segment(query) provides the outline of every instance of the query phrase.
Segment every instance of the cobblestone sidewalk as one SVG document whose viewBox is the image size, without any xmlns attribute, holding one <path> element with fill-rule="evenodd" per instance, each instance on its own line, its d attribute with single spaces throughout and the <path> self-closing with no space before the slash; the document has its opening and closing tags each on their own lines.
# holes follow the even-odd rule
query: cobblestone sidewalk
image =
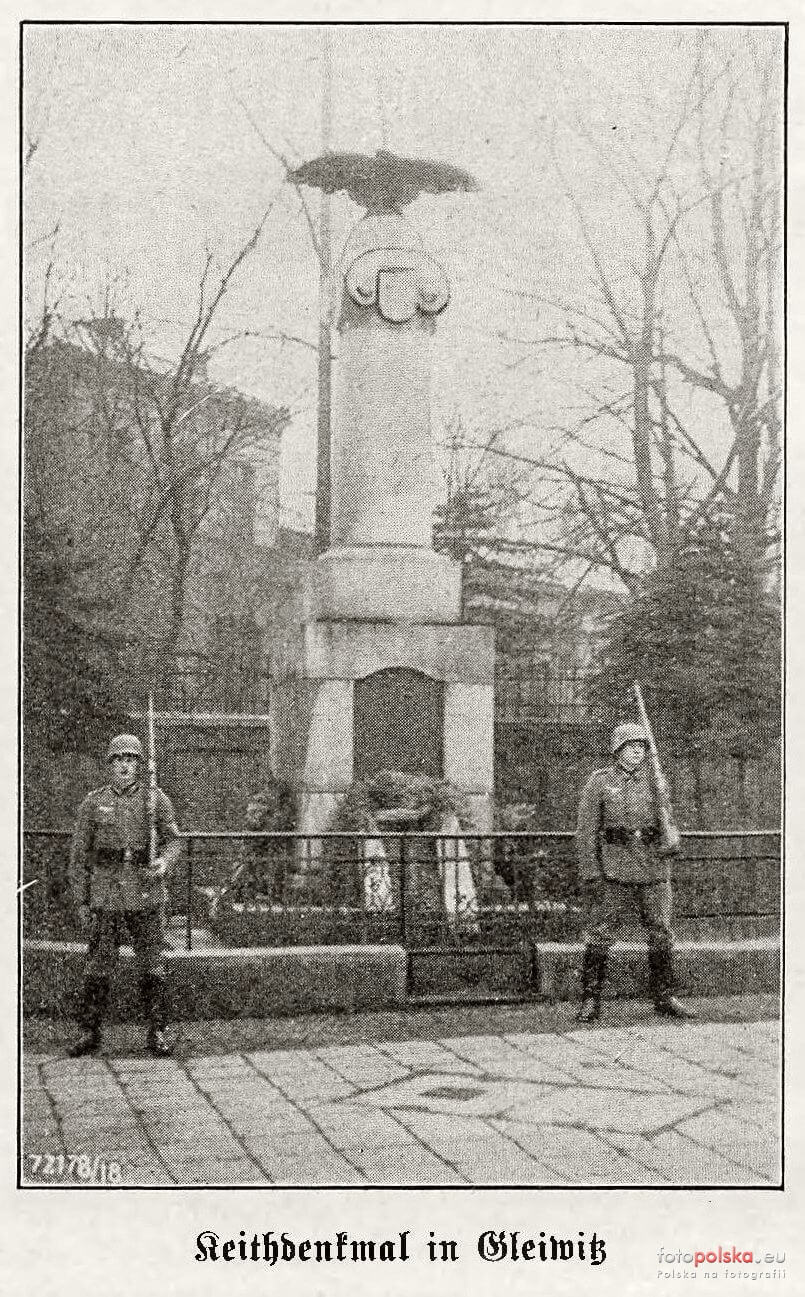
<svg viewBox="0 0 805 1297">
<path fill-rule="evenodd" d="M 665 1023 L 652 1017 L 633 1025 L 542 1033 L 528 1031 L 212 1054 L 167 1060 L 122 1055 L 73 1060 L 50 1053 L 26 1053 L 24 1061 L 22 1182 L 27 1185 L 121 1184 L 125 1186 L 260 1185 L 583 1185 L 772 1186 L 779 1183 L 779 1033 L 776 1021 Z"/>
</svg>

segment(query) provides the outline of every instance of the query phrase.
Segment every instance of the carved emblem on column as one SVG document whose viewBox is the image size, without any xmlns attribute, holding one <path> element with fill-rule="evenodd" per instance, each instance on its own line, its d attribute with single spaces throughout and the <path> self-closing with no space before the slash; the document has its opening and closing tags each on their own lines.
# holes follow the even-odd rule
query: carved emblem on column
<svg viewBox="0 0 805 1297">
<path fill-rule="evenodd" d="M 359 307 L 376 308 L 380 316 L 389 323 L 398 324 L 409 322 L 419 311 L 424 315 L 436 316 L 449 304 L 449 280 L 440 265 L 425 253 L 417 249 L 377 248 L 363 253 L 350 264 L 344 276 L 345 296 Z"/>
</svg>

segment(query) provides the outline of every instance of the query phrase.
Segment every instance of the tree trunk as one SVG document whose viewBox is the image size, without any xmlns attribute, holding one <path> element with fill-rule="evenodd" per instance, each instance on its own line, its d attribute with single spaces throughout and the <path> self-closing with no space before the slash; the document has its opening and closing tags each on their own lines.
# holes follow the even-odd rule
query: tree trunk
<svg viewBox="0 0 805 1297">
<path fill-rule="evenodd" d="M 648 536 L 656 551 L 658 564 L 662 566 L 668 559 L 668 530 L 653 477 L 652 464 L 652 420 L 650 404 L 654 339 L 657 322 L 656 289 L 659 267 L 656 260 L 653 244 L 653 230 L 649 227 L 647 231 L 646 269 L 642 277 L 643 305 L 640 338 L 635 340 L 632 350 L 632 364 L 634 391 L 634 416 L 633 445 L 637 488 L 646 524 Z"/>
<path fill-rule="evenodd" d="M 178 651 L 183 631 L 187 581 L 190 565 L 192 549 L 190 539 L 183 535 L 177 538 L 177 557 L 171 576 L 170 600 L 166 633 L 163 643 L 163 657 L 161 681 L 165 710 L 181 709 Z"/>
</svg>

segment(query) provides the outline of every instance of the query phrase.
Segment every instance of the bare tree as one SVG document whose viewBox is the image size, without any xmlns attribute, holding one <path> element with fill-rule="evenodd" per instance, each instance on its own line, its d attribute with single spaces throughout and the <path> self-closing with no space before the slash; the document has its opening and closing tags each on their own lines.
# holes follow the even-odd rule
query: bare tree
<svg viewBox="0 0 805 1297">
<path fill-rule="evenodd" d="M 554 140 L 554 170 L 573 213 L 591 278 L 584 297 L 539 287 L 515 290 L 538 307 L 545 322 L 532 339 L 517 339 L 522 349 L 512 367 L 530 363 L 535 349 L 558 351 L 567 357 L 576 406 L 547 452 L 530 458 L 546 484 L 544 515 L 555 551 L 591 569 L 607 569 L 633 590 L 648 567 L 667 564 L 683 542 L 715 509 L 732 514 L 737 542 L 746 560 L 763 569 L 773 560 L 781 453 L 779 336 L 780 154 L 774 126 L 780 93 L 770 64 L 753 80 L 745 69 L 717 61 L 702 42 L 656 165 L 648 168 L 630 146 L 603 142 L 581 121 L 575 133 L 622 206 L 623 229 L 596 229 L 590 209 L 570 178 Z"/>
<path fill-rule="evenodd" d="M 199 285 L 196 313 L 177 362 L 165 371 L 156 371 L 146 356 L 142 338 L 135 330 L 125 330 L 120 339 L 123 360 L 132 384 L 132 413 L 147 484 L 138 521 L 138 538 L 128 565 L 128 580 L 133 579 L 148 551 L 168 535 L 171 553 L 169 602 L 162 651 L 164 687 L 169 687 L 184 626 L 187 592 L 196 539 L 221 491 L 222 480 L 234 462 L 280 432 L 289 418 L 286 410 L 275 410 L 268 419 L 240 394 L 232 391 L 216 392 L 207 382 L 207 365 L 215 353 L 234 339 L 232 335 L 211 343 L 210 330 L 233 280 L 256 246 L 267 218 L 268 212 L 218 277 L 214 277 L 212 253 L 207 253 Z"/>
<path fill-rule="evenodd" d="M 467 621 L 479 620 L 497 626 L 499 652 L 532 652 L 547 639 L 545 618 L 537 611 L 550 586 L 544 553 L 521 538 L 521 513 L 532 501 L 532 465 L 515 462 L 502 448 L 509 425 L 482 432 L 466 428 L 458 411 L 448 419 L 442 446 L 443 496 L 434 514 L 434 547 L 462 564 L 462 612 Z"/>
<path fill-rule="evenodd" d="M 234 390 L 215 388 L 206 375 L 211 357 L 243 333 L 213 336 L 213 327 L 238 274 L 258 244 L 268 212 L 231 259 L 216 273 L 214 255 L 207 251 L 199 281 L 194 315 L 175 362 L 157 362 L 150 353 L 141 316 L 128 320 L 116 308 L 111 289 L 83 320 L 59 323 L 58 337 L 36 345 L 38 356 L 26 375 L 30 411 L 26 428 L 29 496 L 36 500 L 39 517 L 50 515 L 53 529 L 66 525 L 94 557 L 96 580 L 115 600 L 121 622 L 133 615 L 141 628 L 144 602 L 158 615 L 160 683 L 169 694 L 174 688 L 179 648 L 186 629 L 188 592 L 191 580 L 216 546 L 226 549 L 240 525 L 236 512 L 244 507 L 244 474 L 263 447 L 277 447 L 289 411 L 253 401 Z M 59 455 L 53 455 L 55 431 L 64 444 Z M 63 481 L 65 463 L 74 471 Z"/>
</svg>

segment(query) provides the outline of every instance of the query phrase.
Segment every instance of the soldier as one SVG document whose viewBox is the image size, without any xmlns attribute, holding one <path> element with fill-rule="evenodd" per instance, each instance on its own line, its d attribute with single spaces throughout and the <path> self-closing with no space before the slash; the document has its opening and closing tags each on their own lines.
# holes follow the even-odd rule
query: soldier
<svg viewBox="0 0 805 1297">
<path fill-rule="evenodd" d="M 659 798 L 647 767 L 648 737 L 643 727 L 631 723 L 618 726 L 611 737 L 611 765 L 592 773 L 581 795 L 577 828 L 577 853 L 580 878 L 585 889 L 588 908 L 583 974 L 583 995 L 578 1020 L 587 1023 L 598 1020 L 608 952 L 616 928 L 628 911 L 638 911 L 647 938 L 650 985 L 657 1014 L 682 1020 L 696 1016 L 676 998 L 671 927 L 672 896 L 669 861 L 659 853 Z"/>
<path fill-rule="evenodd" d="M 71 880 L 82 926 L 88 935 L 88 952 L 79 1019 L 84 1032 L 69 1052 L 74 1058 L 95 1052 L 100 1044 L 102 1023 L 109 996 L 109 980 L 123 942 L 129 939 L 134 951 L 148 1027 L 147 1048 L 158 1057 L 172 1053 L 166 1038 L 164 935 L 165 875 L 181 853 L 181 842 L 170 800 L 160 789 L 156 789 L 155 816 L 158 857 L 149 862 L 149 799 L 140 777 L 144 754 L 138 737 L 121 734 L 110 741 L 107 754 L 111 783 L 89 793 L 81 804 L 74 833 L 70 861 Z"/>
</svg>

